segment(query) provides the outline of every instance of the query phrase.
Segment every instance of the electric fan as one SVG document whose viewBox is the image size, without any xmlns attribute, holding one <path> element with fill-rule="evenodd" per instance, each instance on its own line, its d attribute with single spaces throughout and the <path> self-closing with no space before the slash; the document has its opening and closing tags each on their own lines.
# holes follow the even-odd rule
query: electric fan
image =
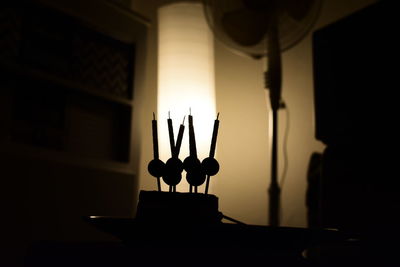
<svg viewBox="0 0 400 267">
<path fill-rule="evenodd" d="M 258 59 L 267 56 L 266 87 L 269 91 L 272 114 L 271 172 L 271 180 L 269 190 L 269 225 L 274 226 L 279 226 L 280 188 L 278 182 L 277 173 L 277 132 L 278 110 L 281 104 L 281 53 L 295 45 L 307 34 L 316 20 L 321 6 L 321 0 L 203 0 L 207 20 L 216 38 L 233 50 L 242 54 Z"/>
</svg>

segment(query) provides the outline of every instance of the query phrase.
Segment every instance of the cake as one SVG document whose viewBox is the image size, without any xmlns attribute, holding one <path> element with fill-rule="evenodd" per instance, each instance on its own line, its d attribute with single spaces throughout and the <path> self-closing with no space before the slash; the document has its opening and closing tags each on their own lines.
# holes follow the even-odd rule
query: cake
<svg viewBox="0 0 400 267">
<path fill-rule="evenodd" d="M 214 195 L 210 194 L 194 193 L 169 192 L 153 191 L 145 191 L 141 190 L 139 196 L 136 218 L 139 222 L 150 223 L 180 224 L 184 225 L 197 224 L 212 224 L 221 223 L 222 215 L 218 210 L 218 198 Z"/>
</svg>

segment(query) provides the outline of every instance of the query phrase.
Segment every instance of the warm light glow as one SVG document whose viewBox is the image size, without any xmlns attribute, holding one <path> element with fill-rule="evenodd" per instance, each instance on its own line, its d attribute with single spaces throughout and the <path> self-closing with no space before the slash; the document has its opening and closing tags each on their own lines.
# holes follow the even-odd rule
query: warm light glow
<svg viewBox="0 0 400 267">
<path fill-rule="evenodd" d="M 213 37 L 203 13 L 203 6 L 199 3 L 189 3 L 181 2 L 160 7 L 158 13 L 158 118 L 160 153 L 160 158 L 164 161 L 171 157 L 169 144 L 167 124 L 168 112 L 170 112 L 174 127 L 175 140 L 178 133 L 179 126 L 182 122 L 184 116 L 186 116 L 185 125 L 185 132 L 180 155 L 181 160 L 188 156 L 188 116 L 190 107 L 194 123 L 198 155 L 200 161 L 209 155 L 213 124 L 216 117 L 215 100 L 214 67 Z M 187 191 L 187 184 L 184 178 L 178 187 L 179 191 Z"/>
</svg>

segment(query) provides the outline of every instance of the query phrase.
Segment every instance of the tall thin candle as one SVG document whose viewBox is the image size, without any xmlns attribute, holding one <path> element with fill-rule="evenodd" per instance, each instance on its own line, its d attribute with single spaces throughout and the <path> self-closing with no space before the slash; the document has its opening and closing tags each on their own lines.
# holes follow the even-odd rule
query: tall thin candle
<svg viewBox="0 0 400 267">
<path fill-rule="evenodd" d="M 153 151 L 154 159 L 159 159 L 158 141 L 157 132 L 157 120 L 155 119 L 155 115 L 153 111 L 152 129 L 153 143 Z"/>
<path fill-rule="evenodd" d="M 210 176 L 214 175 L 218 172 L 219 168 L 219 166 L 218 162 L 214 159 L 216 146 L 217 137 L 218 133 L 219 123 L 218 117 L 219 119 L 219 114 L 218 112 L 214 125 L 211 144 L 210 149 L 209 157 L 203 160 L 202 164 L 205 169 L 207 175 L 206 180 L 205 194 L 208 194 L 208 190 L 209 186 Z"/>
<path fill-rule="evenodd" d="M 168 125 L 169 137 L 170 144 L 171 156 L 175 155 L 174 154 L 175 147 L 174 136 L 172 123 L 172 119 L 170 117 L 170 113 L 169 111 L 169 116 L 167 120 Z"/>
<path fill-rule="evenodd" d="M 211 144 L 210 150 L 209 157 L 213 158 L 215 156 L 216 144 L 218 132 L 219 124 L 219 119 L 218 121 L 219 116 L 219 112 L 217 115 L 216 121 L 215 119 L 214 125 Z"/>
<path fill-rule="evenodd" d="M 164 163 L 160 160 L 159 159 L 158 140 L 157 131 L 157 120 L 156 120 L 154 112 L 153 113 L 152 127 L 153 147 L 153 154 L 154 158 L 148 165 L 148 170 L 151 175 L 157 178 L 157 181 L 158 191 L 161 191 L 160 177 L 161 177 L 164 170 Z"/>
<path fill-rule="evenodd" d="M 198 158 L 197 157 L 197 153 L 195 137 L 193 122 L 193 118 L 191 114 L 191 112 L 189 116 L 188 115 L 189 123 L 189 144 L 190 156 Z"/>
<path fill-rule="evenodd" d="M 180 150 L 183 136 L 185 126 L 184 125 L 185 118 L 184 116 L 182 124 L 180 126 L 177 139 L 175 149 L 175 157 L 179 157 Z"/>
</svg>

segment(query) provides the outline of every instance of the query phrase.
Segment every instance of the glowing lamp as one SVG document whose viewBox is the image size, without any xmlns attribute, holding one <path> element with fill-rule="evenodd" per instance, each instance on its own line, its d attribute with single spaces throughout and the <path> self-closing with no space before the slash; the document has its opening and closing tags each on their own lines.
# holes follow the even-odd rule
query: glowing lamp
<svg viewBox="0 0 400 267">
<path fill-rule="evenodd" d="M 159 135 L 159 151 L 161 159 L 166 160 L 171 157 L 167 120 L 171 116 L 176 140 L 176 135 L 185 115 L 187 124 L 190 109 L 193 119 L 197 148 L 197 153 L 200 160 L 208 157 L 209 153 L 214 121 L 216 117 L 215 98 L 214 65 L 214 59 L 213 36 L 208 26 L 200 3 L 186 2 L 179 2 L 159 7 L 158 12 L 158 99 L 157 99 Z M 189 155 L 188 133 L 186 129 L 179 156 L 182 160 Z M 182 181 L 177 189 L 187 191 L 187 183 Z"/>
</svg>

